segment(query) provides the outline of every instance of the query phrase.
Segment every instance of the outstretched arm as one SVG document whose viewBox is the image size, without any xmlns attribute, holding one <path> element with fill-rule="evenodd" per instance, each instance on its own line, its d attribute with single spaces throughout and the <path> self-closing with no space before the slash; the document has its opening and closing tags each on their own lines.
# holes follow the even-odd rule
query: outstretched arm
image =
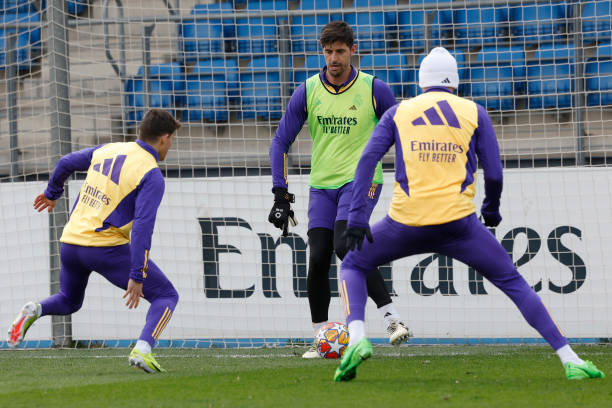
<svg viewBox="0 0 612 408">
<path fill-rule="evenodd" d="M 486 225 L 492 227 L 497 226 L 501 221 L 501 214 L 499 213 L 500 199 L 503 187 L 503 175 L 502 166 L 497 139 L 490 119 L 486 111 L 481 105 L 478 105 L 478 126 L 474 136 L 476 139 L 476 153 L 484 172 L 485 192 L 485 197 L 481 209 L 481 214 L 484 219 Z"/>
<path fill-rule="evenodd" d="M 62 195 L 64 184 L 68 177 L 75 171 L 83 171 L 89 169 L 94 151 L 101 147 L 102 145 L 84 149 L 76 152 L 70 153 L 60 159 L 57 163 L 48 183 L 48 187 L 45 191 L 45 197 L 51 200 L 56 200 Z"/>
<path fill-rule="evenodd" d="M 273 188 L 287 188 L 286 167 L 286 156 L 289 149 L 307 118 L 306 105 L 306 91 L 305 84 L 301 84 L 294 92 L 291 97 L 286 110 L 280 122 L 270 146 L 270 158 L 273 181 Z"/>
<path fill-rule="evenodd" d="M 84 149 L 76 152 L 70 153 L 63 157 L 58 161 L 52 174 L 49 180 L 48 185 L 45 191 L 37 196 L 34 201 L 34 209 L 40 212 L 46 209 L 50 212 L 55 206 L 58 198 L 63 194 L 64 188 L 64 183 L 71 174 L 76 171 L 83 171 L 88 169 L 91 163 L 93 152 L 103 145 L 94 147 Z"/>
<path fill-rule="evenodd" d="M 141 180 L 135 202 L 135 209 L 131 235 L 130 256 L 131 254 L 131 265 L 128 284 L 126 291 L 123 296 L 123 299 L 127 298 L 126 305 L 129 309 L 137 308 L 141 297 L 143 297 L 143 280 L 146 279 L 151 241 L 155 223 L 157 211 L 162 199 L 165 188 L 165 183 L 163 177 L 159 168 L 154 168 L 147 173 Z"/>
<path fill-rule="evenodd" d="M 268 217 L 268 221 L 283 231 L 283 236 L 288 236 L 288 224 L 296 225 L 294 214 L 289 203 L 294 203 L 294 196 L 287 191 L 288 186 L 287 173 L 287 154 L 289 149 L 307 118 L 306 105 L 306 90 L 304 82 L 293 93 L 286 110 L 280 122 L 271 144 L 270 151 L 270 159 L 273 182 L 272 192 L 275 197 L 273 206 Z"/>
<path fill-rule="evenodd" d="M 367 227 L 369 224 L 369 211 L 367 207 L 367 195 L 372 183 L 375 169 L 378 163 L 394 143 L 398 132 L 397 127 L 393 119 L 398 105 L 387 110 L 373 131 L 371 136 L 363 152 L 356 169 L 353 188 L 352 203 L 349 213 L 348 227 Z"/>
<path fill-rule="evenodd" d="M 52 211 L 55 206 L 57 202 L 57 200 L 52 200 L 48 199 L 45 195 L 45 193 L 41 193 L 35 198 L 33 206 L 36 211 L 41 212 L 46 209 L 50 212 Z"/>
<path fill-rule="evenodd" d="M 380 119 L 384 114 L 387 110 L 394 106 L 398 103 L 391 89 L 388 84 L 378 78 L 374 78 L 373 83 L 373 98 L 375 110 L 376 117 Z"/>
<path fill-rule="evenodd" d="M 378 163 L 393 144 L 397 135 L 397 127 L 393 119 L 398 106 L 394 106 L 386 111 L 374 130 L 363 152 L 356 169 L 353 185 L 353 189 L 352 202 L 348 217 L 347 228 L 343 235 L 346 243 L 346 247 L 350 250 L 361 250 L 362 244 L 365 237 L 369 242 L 373 242 L 373 237 L 370 230 L 369 223 L 369 217 L 370 213 L 366 203 L 366 199 L 368 192 L 371 187 L 375 169 Z"/>
<path fill-rule="evenodd" d="M 165 188 L 165 183 L 161 172 L 159 168 L 154 168 L 145 175 L 141 181 L 135 202 L 135 209 L 131 235 L 131 267 L 129 276 L 131 280 L 138 282 L 142 282 L 146 277 L 150 247 L 158 208 L 161 202 Z"/>
</svg>

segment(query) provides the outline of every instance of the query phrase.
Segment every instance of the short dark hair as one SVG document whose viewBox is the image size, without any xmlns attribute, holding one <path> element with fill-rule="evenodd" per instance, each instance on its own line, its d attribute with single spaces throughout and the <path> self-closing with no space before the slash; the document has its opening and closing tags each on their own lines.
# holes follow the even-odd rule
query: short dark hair
<svg viewBox="0 0 612 408">
<path fill-rule="evenodd" d="M 322 29 L 320 37 L 320 42 L 322 47 L 325 47 L 326 45 L 330 45 L 336 42 L 341 42 L 345 44 L 350 48 L 354 45 L 354 40 L 353 31 L 349 24 L 343 21 L 333 21 L 329 23 Z"/>
<path fill-rule="evenodd" d="M 145 115 L 140 123 L 139 130 L 139 139 L 140 139 L 146 142 L 150 142 L 154 143 L 158 141 L 160 137 L 166 134 L 172 134 L 181 127 L 181 123 L 177 120 L 169 113 L 163 109 L 155 108 L 149 110 Z"/>
</svg>

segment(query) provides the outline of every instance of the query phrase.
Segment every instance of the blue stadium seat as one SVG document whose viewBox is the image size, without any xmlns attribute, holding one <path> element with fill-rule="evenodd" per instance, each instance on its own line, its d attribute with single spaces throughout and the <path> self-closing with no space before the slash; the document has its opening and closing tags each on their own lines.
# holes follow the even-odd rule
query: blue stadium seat
<svg viewBox="0 0 612 408">
<path fill-rule="evenodd" d="M 76 16 L 81 15 L 87 8 L 88 3 L 89 5 L 89 0 L 65 0 L 67 5 L 67 13 L 71 16 Z M 20 3 L 28 2 L 32 4 L 30 11 L 35 7 L 39 7 L 36 1 L 26 0 L 5 0 L 5 1 L 13 3 L 19 2 Z M 41 0 L 40 5 L 40 10 L 44 10 L 46 7 L 46 0 Z M 0 0 L 1 5 L 2 0 Z"/>
<path fill-rule="evenodd" d="M 35 62 L 35 58 L 41 54 L 41 27 L 36 28 L 27 28 L 19 29 L 17 39 L 17 52 L 16 59 L 19 70 L 31 70 Z M 24 23 L 40 23 L 41 19 L 40 12 L 26 13 L 19 14 L 11 13 L 7 13 L 0 15 L 0 27 L 5 24 Z M 15 33 L 17 29 L 11 28 L 4 29 L 0 28 L 0 69 L 5 69 L 8 59 L 6 53 L 7 45 L 7 34 Z"/>
<path fill-rule="evenodd" d="M 323 55 L 311 55 L 306 57 L 303 68 L 294 68 L 293 73 L 293 81 L 296 88 L 300 83 L 305 82 L 307 78 L 320 72 L 322 68 L 326 63 Z"/>
<path fill-rule="evenodd" d="M 586 65 L 585 69 L 587 97 L 587 103 L 589 106 L 612 105 L 612 45 L 609 43 L 602 43 L 597 48 L 595 58 L 589 60 Z"/>
<path fill-rule="evenodd" d="M 396 13 L 392 12 L 345 12 L 344 19 L 354 30 L 358 49 L 362 52 L 385 52 L 386 48 L 385 43 L 386 31 L 386 27 L 394 27 L 396 23 Z M 371 7 L 396 7 L 397 3 L 396 0 L 355 0 L 354 7 L 360 8 Z"/>
<path fill-rule="evenodd" d="M 256 54 L 273 53 L 277 52 L 277 28 L 281 22 L 281 18 L 275 17 L 269 17 L 256 16 L 247 18 L 239 18 L 236 22 L 236 28 L 238 40 L 238 52 Z M 283 11 L 288 10 L 287 0 L 252 0 L 247 2 L 246 11 L 254 13 L 258 11 Z"/>
<path fill-rule="evenodd" d="M 0 11 L 3 13 L 15 14 L 20 13 L 18 14 L 30 13 L 36 11 L 34 7 L 34 2 L 30 0 L 0 0 Z"/>
<path fill-rule="evenodd" d="M 522 43 L 539 43 L 543 41 L 557 40 L 561 40 L 566 34 L 570 30 L 568 22 L 572 14 L 571 3 L 565 2 L 554 1 L 549 3 L 536 3 L 526 4 L 522 3 L 509 6 L 510 16 L 511 31 L 516 40 Z"/>
<path fill-rule="evenodd" d="M 612 44 L 609 42 L 604 42 L 599 45 L 596 50 L 596 55 L 595 57 L 600 60 L 607 59 L 612 59 Z"/>
<path fill-rule="evenodd" d="M 608 61 L 591 62 L 587 63 L 585 69 L 585 75 L 587 78 L 587 84 L 586 88 L 587 92 L 587 103 L 589 106 L 612 105 L 612 60 L 606 60 Z"/>
<path fill-rule="evenodd" d="M 353 6 L 357 8 L 377 7 L 388 8 L 394 11 L 383 11 L 383 18 L 385 25 L 389 26 L 397 24 L 397 11 L 394 10 L 397 5 L 397 0 L 353 0 Z"/>
<path fill-rule="evenodd" d="M 235 37 L 235 27 L 232 18 L 222 19 L 198 20 L 186 21 L 179 25 L 179 38 L 182 38 L 182 46 L 178 48 L 183 50 L 185 59 L 190 60 L 196 59 L 200 56 L 206 54 L 223 52 L 225 49 L 224 38 L 231 38 Z M 203 4 L 195 5 L 190 14 L 195 16 L 218 13 L 233 13 L 233 8 L 231 3 L 221 3 Z"/>
<path fill-rule="evenodd" d="M 360 65 L 360 69 L 375 76 L 389 85 L 393 92 L 396 98 L 405 98 L 409 97 L 408 90 L 406 84 L 408 81 L 408 66 L 407 55 L 398 53 L 394 54 L 365 55 L 361 58 Z"/>
<path fill-rule="evenodd" d="M 229 97 L 232 90 L 238 88 L 238 65 L 236 60 L 219 58 L 200 60 L 194 66 L 192 72 L 186 76 L 186 89 L 185 110 L 182 116 L 184 121 L 200 121 L 205 120 L 217 122 L 226 122 L 229 118 Z"/>
<path fill-rule="evenodd" d="M 583 38 L 588 41 L 610 41 L 612 36 L 611 24 L 612 18 L 612 1 L 603 1 L 599 0 L 595 1 L 586 2 L 582 11 L 582 26 Z"/>
<path fill-rule="evenodd" d="M 483 6 L 458 9 L 453 11 L 454 36 L 456 46 L 468 47 L 481 46 L 484 44 L 496 43 L 500 41 L 507 35 L 508 25 L 508 7 L 497 7 Z"/>
<path fill-rule="evenodd" d="M 450 10 L 450 0 L 417 0 L 409 2 L 411 4 L 422 5 L 438 5 L 437 9 L 418 9 L 399 12 L 397 18 L 400 44 L 401 51 L 412 53 L 417 53 L 425 48 L 425 39 L 427 30 L 426 23 L 426 13 L 434 13 L 434 18 L 431 28 L 431 38 L 430 47 L 440 46 L 447 38 L 451 37 L 452 23 L 452 10 Z M 449 3 L 447 9 L 444 3 Z"/>
<path fill-rule="evenodd" d="M 490 110 L 516 110 L 516 101 L 515 94 L 524 92 L 525 86 L 525 51 L 520 47 L 484 47 L 478 54 L 470 69 L 471 96 L 475 101 Z"/>
<path fill-rule="evenodd" d="M 252 119 L 256 117 L 267 120 L 278 119 L 282 116 L 280 75 L 280 60 L 278 56 L 266 56 L 255 58 L 248 63 L 246 72 L 240 72 L 240 85 L 241 113 L 243 119 Z"/>
<path fill-rule="evenodd" d="M 320 48 L 319 37 L 322 28 L 331 21 L 335 21 L 342 20 L 342 14 L 330 14 L 304 15 L 293 16 L 291 22 L 291 30 L 292 48 L 293 52 L 317 52 Z M 342 0 L 301 0 L 298 10 L 315 10 L 342 9 Z"/>
<path fill-rule="evenodd" d="M 27 70 L 31 68 L 30 48 L 28 40 L 22 36 L 18 36 L 16 45 L 17 49 L 17 58 L 18 70 Z M 0 40 L 0 70 L 5 70 L 8 63 L 9 56 L 7 55 L 6 50 L 8 48 L 7 41 L 7 37 L 1 35 Z"/>
<path fill-rule="evenodd" d="M 126 126 L 132 126 L 138 125 L 147 109 L 155 107 L 160 108 L 164 108 L 174 115 L 175 113 L 174 108 L 183 106 L 185 97 L 185 78 L 181 66 L 177 63 L 165 63 L 150 66 L 149 70 L 150 100 L 150 105 L 147 104 L 146 97 L 144 75 L 144 67 L 141 66 L 136 76 L 126 80 L 124 90 L 124 104 L 126 111 Z"/>
<path fill-rule="evenodd" d="M 512 83 L 514 79 L 512 67 L 507 66 L 503 67 L 489 66 L 488 67 L 472 68 L 471 73 L 471 91 L 473 100 L 490 110 L 513 110 L 516 108 Z"/>
<path fill-rule="evenodd" d="M 89 0 L 67 0 L 67 13 L 74 16 L 75 15 L 81 15 L 87 8 L 87 7 Z"/>
<path fill-rule="evenodd" d="M 574 48 L 565 44 L 545 44 L 536 50 L 533 57 L 533 61 L 528 62 L 527 73 L 529 101 L 528 105 L 530 109 L 548 108 L 566 108 L 572 106 L 572 100 L 574 69 Z"/>
<path fill-rule="evenodd" d="M 448 50 L 455 57 L 457 64 L 460 84 L 457 91 L 459 95 L 466 95 L 469 88 L 469 85 L 467 81 L 469 71 L 465 54 L 456 50 Z M 408 96 L 413 97 L 422 93 L 422 89 L 418 85 L 418 69 L 422 61 L 427 54 L 423 52 L 419 57 L 416 67 L 413 69 L 408 69 L 406 81 L 408 84 Z"/>
</svg>

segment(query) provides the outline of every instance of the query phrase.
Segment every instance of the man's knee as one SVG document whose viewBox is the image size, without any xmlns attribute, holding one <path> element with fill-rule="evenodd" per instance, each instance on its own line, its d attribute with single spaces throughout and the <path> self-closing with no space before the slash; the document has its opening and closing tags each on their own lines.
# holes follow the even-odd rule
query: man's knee
<svg viewBox="0 0 612 408">
<path fill-rule="evenodd" d="M 328 270 L 333 252 L 333 233 L 331 230 L 323 228 L 316 228 L 308 231 L 309 241 L 309 251 L 310 249 L 309 262 L 310 266 L 308 271 Z"/>
<path fill-rule="evenodd" d="M 179 297 L 178 292 L 170 281 L 167 279 L 165 283 L 152 289 L 150 288 L 145 288 L 144 296 L 147 301 L 152 302 L 160 299 L 164 299 L 171 303 L 175 305 L 178 303 Z"/>
<path fill-rule="evenodd" d="M 329 250 L 311 251 L 309 259 L 309 269 L 308 267 L 309 275 L 313 273 L 317 274 L 319 272 L 323 273 L 323 272 L 327 273 L 331 264 L 331 258 L 333 251 L 333 249 L 330 245 Z"/>
<path fill-rule="evenodd" d="M 174 288 L 174 286 L 170 284 L 170 288 L 168 297 L 173 301 L 175 305 L 178 303 L 179 297 L 178 291 Z"/>
<path fill-rule="evenodd" d="M 65 303 L 69 308 L 69 314 L 75 313 L 76 312 L 81 309 L 83 302 L 84 298 L 79 298 L 81 299 L 67 297 L 66 295 L 62 295 L 65 301 Z"/>
<path fill-rule="evenodd" d="M 342 262 L 342 269 L 349 269 L 358 270 L 365 273 L 369 272 L 362 268 L 360 263 L 359 262 L 355 262 L 355 258 L 358 254 L 354 251 L 353 251 L 346 253 L 346 254 Z"/>
</svg>

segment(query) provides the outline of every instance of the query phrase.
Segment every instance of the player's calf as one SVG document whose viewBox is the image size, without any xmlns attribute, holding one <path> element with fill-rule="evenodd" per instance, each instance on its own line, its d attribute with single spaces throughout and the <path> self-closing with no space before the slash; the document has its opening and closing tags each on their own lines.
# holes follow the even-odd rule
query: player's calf
<svg viewBox="0 0 612 408">
<path fill-rule="evenodd" d="M 8 330 L 8 337 L 7 342 L 10 347 L 16 347 L 22 343 L 26 333 L 33 323 L 38 319 L 39 315 L 40 305 L 33 302 L 28 302 L 23 307 L 11 325 Z"/>
</svg>

